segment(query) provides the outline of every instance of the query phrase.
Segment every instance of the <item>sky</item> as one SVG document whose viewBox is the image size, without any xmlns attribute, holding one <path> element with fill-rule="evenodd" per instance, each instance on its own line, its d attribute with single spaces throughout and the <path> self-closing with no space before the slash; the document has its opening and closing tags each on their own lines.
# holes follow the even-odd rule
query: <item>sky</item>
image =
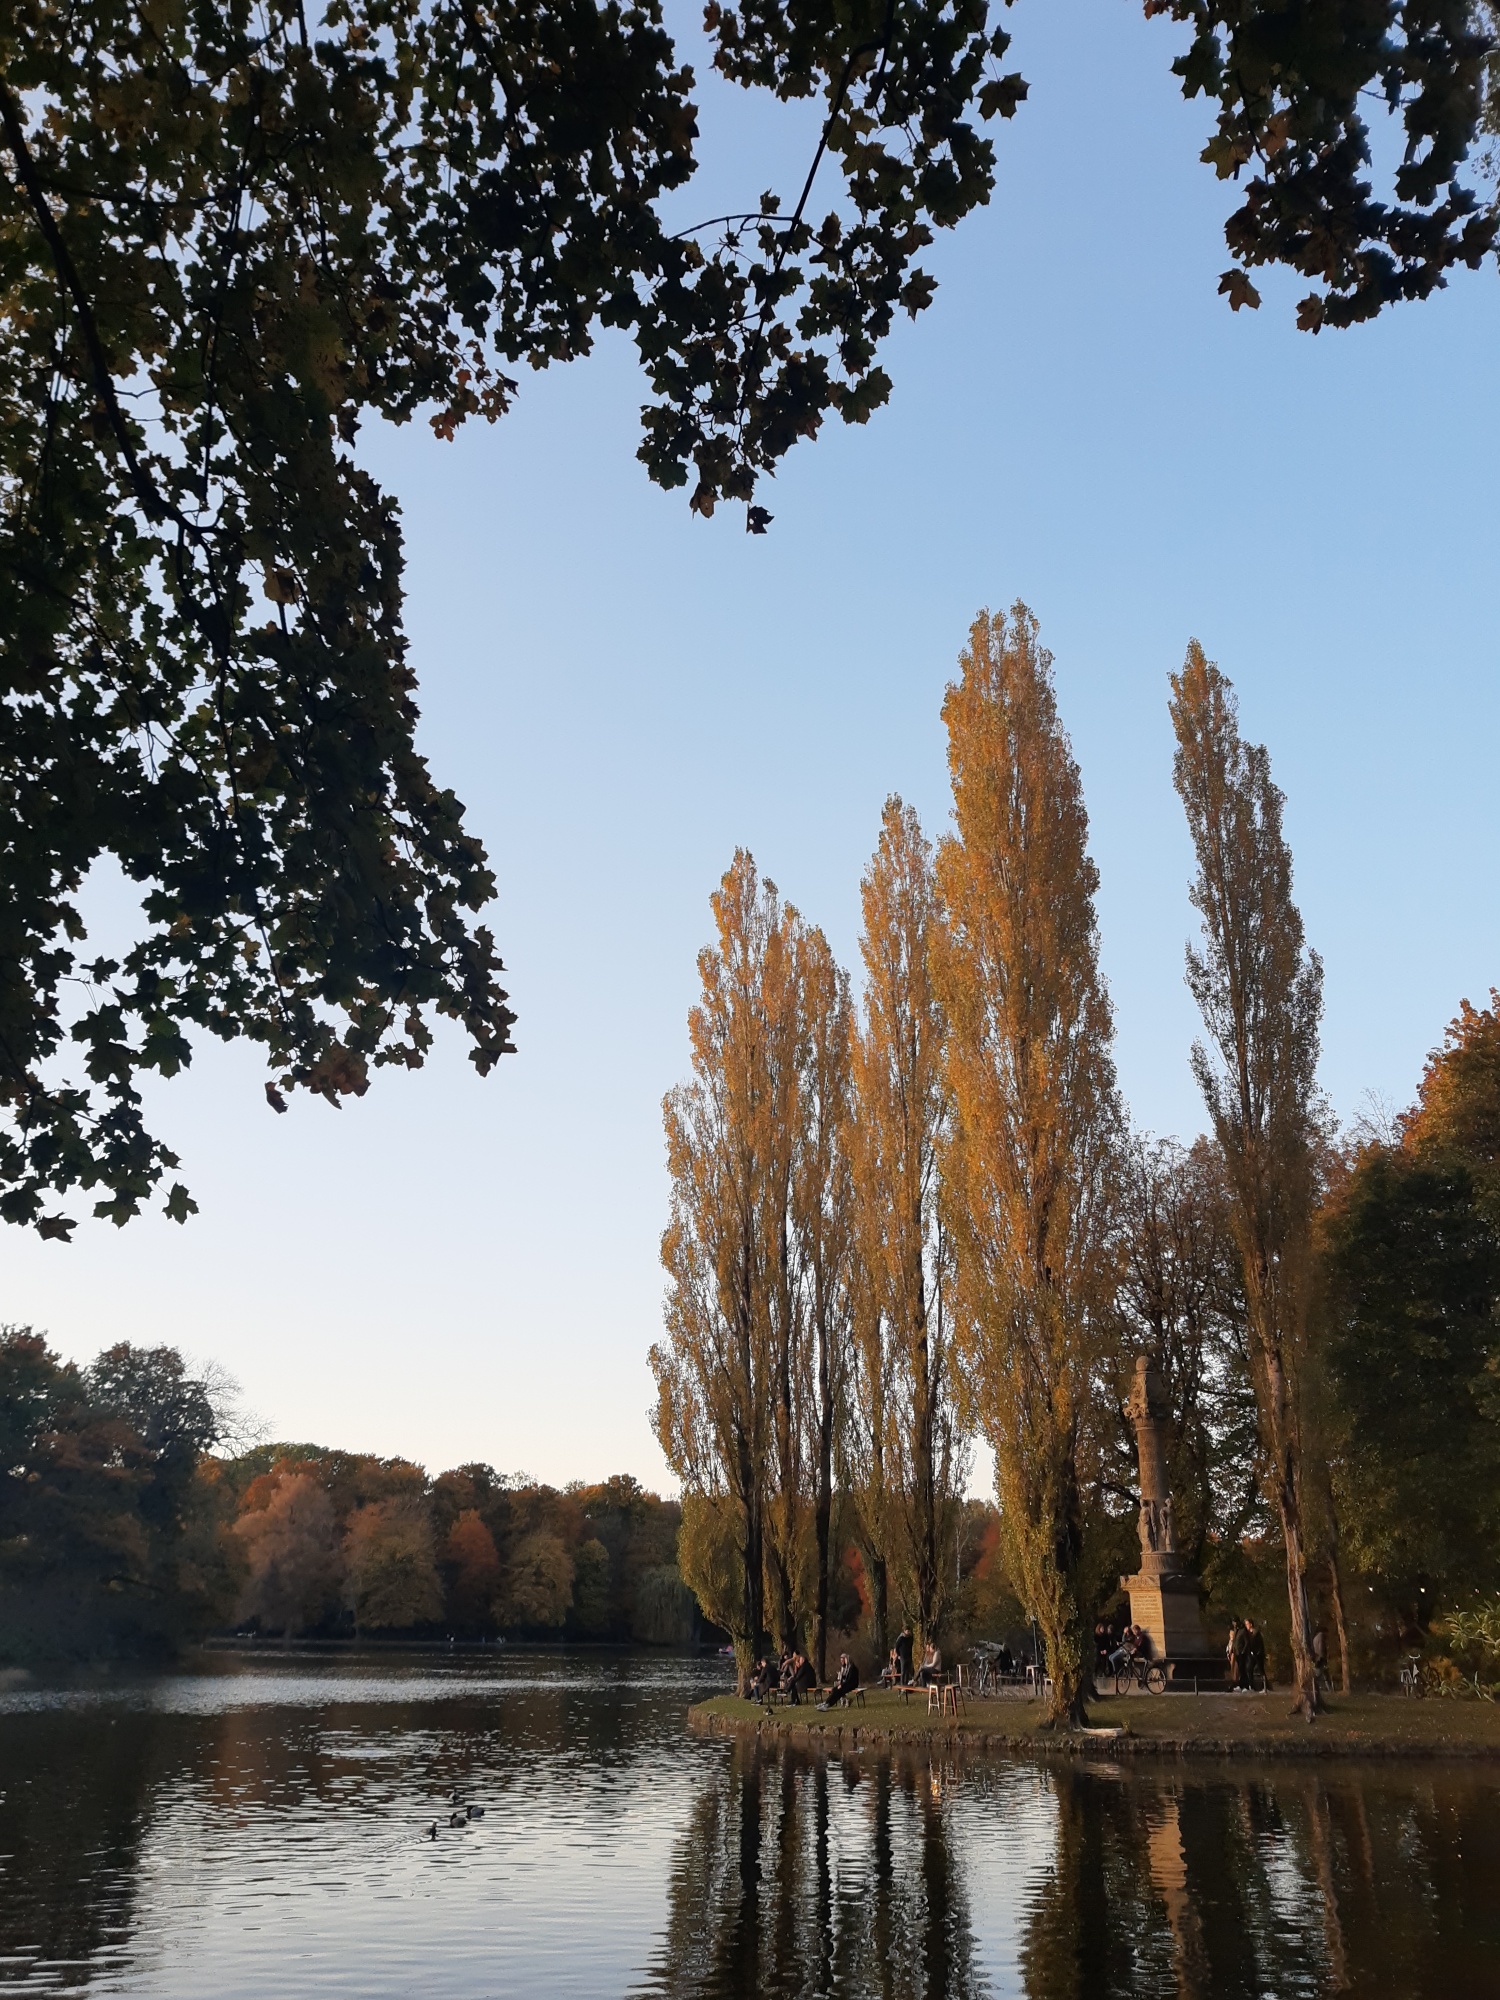
<svg viewBox="0 0 1500 2000">
<path fill-rule="evenodd" d="M 447 1465 L 478 1459 L 559 1483 L 622 1472 L 671 1488 L 647 1415 L 663 1288 L 657 1247 L 667 1205 L 660 1098 L 687 1068 L 686 1026 L 712 890 L 739 844 L 854 965 L 860 877 L 893 790 L 940 833 L 949 811 L 940 700 L 975 612 L 1024 599 L 1038 615 L 1087 793 L 1121 1084 L 1140 1128 L 1192 1137 L 1202 1120 L 1187 1061 L 1196 1021 L 1182 978 L 1191 858 L 1172 780 L 1166 681 L 1194 636 L 1237 685 L 1245 734 L 1270 747 L 1309 938 L 1326 963 L 1323 1084 L 1340 1118 L 1407 1101 L 1457 1004 L 1500 983 L 1500 875 L 1494 865 L 1500 710 L 1497 658 L 1495 265 L 1365 328 L 1311 337 L 1294 331 L 1295 280 L 1271 276 L 1260 313 L 1232 314 L 1216 292 L 1232 192 L 1196 161 L 1208 124 L 1168 73 L 1179 31 L 1110 0 L 1033 0 L 1011 23 L 1031 98 L 997 134 L 1000 183 L 989 207 L 935 246 L 936 305 L 889 343 L 892 402 L 869 423 L 798 447 L 767 493 L 771 533 L 749 538 L 737 509 L 703 523 L 635 463 L 642 384 L 627 346 L 609 337 L 588 362 L 527 379 L 513 415 L 444 446 L 418 427 L 366 432 L 365 461 L 400 498 L 408 544 L 408 622 L 424 711 L 420 744 L 490 850 L 519 1051 L 479 1081 L 450 1035 L 421 1073 L 381 1072 L 365 1100 L 270 1114 L 251 1053 L 214 1046 L 149 1102 L 202 1209 L 191 1222 L 84 1223 L 69 1246 L 10 1231 L 0 1246 L 0 1318 L 45 1329 L 63 1355 L 84 1360 L 111 1341 L 168 1342 L 229 1368 L 271 1435 Z M 808 125 L 705 87 L 703 204 L 800 182 Z"/>
</svg>

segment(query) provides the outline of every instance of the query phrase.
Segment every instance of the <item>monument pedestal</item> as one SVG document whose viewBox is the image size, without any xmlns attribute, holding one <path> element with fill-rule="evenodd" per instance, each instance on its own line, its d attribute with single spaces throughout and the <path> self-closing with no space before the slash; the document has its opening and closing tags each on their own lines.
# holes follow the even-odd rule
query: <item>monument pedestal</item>
<svg viewBox="0 0 1500 2000">
<path fill-rule="evenodd" d="M 1170 1663 L 1175 1678 L 1214 1679 L 1224 1674 L 1224 1657 L 1213 1649 L 1203 1626 L 1198 1579 L 1187 1570 L 1176 1549 L 1175 1524 L 1167 1474 L 1166 1427 L 1170 1414 L 1165 1385 L 1159 1372 L 1145 1355 L 1137 1358 L 1134 1385 L 1128 1406 L 1136 1431 L 1141 1494 L 1139 1528 L 1141 1551 L 1139 1574 L 1120 1579 L 1130 1601 L 1132 1622 L 1149 1636 L 1153 1657 Z"/>
<path fill-rule="evenodd" d="M 1175 1662 L 1202 1662 L 1215 1657 L 1203 1624 L 1198 1579 L 1182 1571 L 1146 1571 L 1146 1557 L 1141 1574 L 1121 1578 L 1121 1586 L 1129 1595 L 1132 1622 L 1149 1634 L 1154 1657 Z"/>
</svg>

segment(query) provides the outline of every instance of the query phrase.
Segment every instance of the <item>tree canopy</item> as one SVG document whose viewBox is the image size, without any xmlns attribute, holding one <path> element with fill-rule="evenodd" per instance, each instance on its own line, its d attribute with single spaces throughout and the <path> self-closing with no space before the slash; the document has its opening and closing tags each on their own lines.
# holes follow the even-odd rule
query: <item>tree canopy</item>
<svg viewBox="0 0 1500 2000">
<path fill-rule="evenodd" d="M 0 26 L 0 832 L 8 884 L 0 945 L 0 1217 L 66 1237 L 71 1191 L 98 1189 L 95 1213 L 123 1224 L 178 1163 L 142 1118 L 141 1078 L 180 1072 L 202 1032 L 263 1045 L 273 1107 L 298 1087 L 339 1103 L 383 1064 L 421 1064 L 437 1013 L 456 1020 L 482 1073 L 512 1046 L 500 960 L 479 915 L 495 886 L 484 851 L 413 745 L 417 715 L 403 629 L 398 511 L 354 455 L 362 421 L 425 419 L 439 436 L 510 407 L 516 374 L 586 354 L 600 326 L 632 335 L 648 381 L 641 460 L 703 515 L 732 499 L 764 530 L 757 483 L 830 415 L 861 423 L 890 391 L 878 352 L 898 309 L 917 314 L 935 291 L 919 260 L 934 236 L 990 197 L 996 162 L 983 122 L 1015 112 L 1027 89 L 983 0 L 763 0 L 704 13 L 714 66 L 732 83 L 823 107 L 822 132 L 802 186 L 681 231 L 660 206 L 695 173 L 695 87 L 653 0 L 262 0 L 16 0 Z M 1478 263 L 1496 227 L 1456 176 L 1479 117 L 1486 44 L 1460 0 L 1146 0 L 1193 28 L 1181 83 L 1221 106 L 1209 162 L 1244 181 L 1224 287 L 1235 307 L 1256 301 L 1247 270 L 1277 260 L 1312 278 L 1303 325 L 1343 324 L 1433 289 L 1455 262 Z M 119 960 L 88 954 L 79 890 L 106 857 L 140 893 L 138 937 Z M 1401 121 L 1407 145 L 1385 200 L 1373 194 L 1364 104 L 1374 97 Z M 164 1205 L 180 1221 L 194 1204 L 172 1181 Z"/>
</svg>

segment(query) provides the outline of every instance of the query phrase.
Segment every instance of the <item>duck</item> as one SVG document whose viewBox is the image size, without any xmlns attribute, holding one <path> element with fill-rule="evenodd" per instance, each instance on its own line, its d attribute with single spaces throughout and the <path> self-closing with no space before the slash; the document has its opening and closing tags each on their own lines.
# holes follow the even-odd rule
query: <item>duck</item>
<svg viewBox="0 0 1500 2000">
<path fill-rule="evenodd" d="M 467 1824 L 467 1816 L 465 1812 L 455 1809 L 449 1816 L 449 1827 L 460 1827 Z"/>
<path fill-rule="evenodd" d="M 435 1840 L 438 1834 L 438 1822 L 433 1819 L 428 1828 L 425 1837 Z"/>
<path fill-rule="evenodd" d="M 469 1804 L 466 1809 L 468 1820 L 475 1820 L 483 1818 L 485 1811 L 484 1806 Z"/>
</svg>

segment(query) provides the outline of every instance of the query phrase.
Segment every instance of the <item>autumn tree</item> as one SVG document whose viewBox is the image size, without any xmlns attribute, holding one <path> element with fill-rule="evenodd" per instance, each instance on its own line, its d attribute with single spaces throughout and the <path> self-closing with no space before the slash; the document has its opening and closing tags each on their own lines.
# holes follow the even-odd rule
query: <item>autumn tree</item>
<svg viewBox="0 0 1500 2000">
<path fill-rule="evenodd" d="M 1321 961 L 1306 946 L 1302 921 L 1292 897 L 1292 863 L 1282 824 L 1283 796 L 1272 781 L 1267 750 L 1242 740 L 1232 686 L 1193 641 L 1181 673 L 1172 678 L 1171 716 L 1178 743 L 1173 770 L 1198 862 L 1190 898 L 1202 922 L 1202 950 L 1188 946 L 1187 979 L 1202 1016 L 1208 1043 L 1194 1043 L 1192 1063 L 1223 1156 L 1230 1200 L 1230 1224 L 1240 1258 L 1251 1360 L 1268 1481 L 1283 1538 L 1298 1706 L 1311 1719 L 1319 1707 L 1309 1619 L 1298 1364 L 1307 1332 L 1308 1282 L 1320 1128 L 1316 1083 L 1322 979 Z"/>
<path fill-rule="evenodd" d="M 1089 855 L 1080 775 L 1056 711 L 1051 657 L 1040 645 L 1033 615 L 1019 603 L 1009 615 L 981 613 L 944 704 L 957 831 L 938 848 L 937 879 L 945 916 L 936 963 L 948 1027 L 945 1070 L 952 1118 L 943 1148 L 944 1202 L 955 1251 L 955 1302 L 970 1401 L 977 1421 L 994 1447 L 1007 1566 L 1045 1637 L 1054 1724 L 1083 1714 L 1086 1651 L 1079 1583 L 1084 1507 L 1079 1454 L 1113 1277 L 1112 1208 L 1121 1122 L 1111 1050 L 1111 1012 L 1098 964 L 1097 871 Z"/>
<path fill-rule="evenodd" d="M 364 1630 L 402 1630 L 434 1621 L 442 1616 L 443 1598 L 437 1570 L 430 1507 L 425 1496 L 405 1495 L 359 1507 L 349 1518 L 344 1535 L 345 1579 L 343 1593 L 357 1632 Z"/>
<path fill-rule="evenodd" d="M 336 1603 L 343 1576 L 333 1505 L 323 1487 L 306 1471 L 268 1476 L 264 1503 L 240 1515 L 233 1528 L 244 1549 L 249 1569 L 236 1616 L 241 1620 L 255 1619 L 263 1630 L 277 1630 L 289 1636 L 320 1623 Z"/>
<path fill-rule="evenodd" d="M 574 1559 L 561 1535 L 540 1526 L 518 1539 L 508 1559 L 498 1608 L 499 1622 L 509 1627 L 555 1629 L 564 1626 L 572 1600 L 575 1572 Z"/>
<path fill-rule="evenodd" d="M 933 953 L 938 914 L 932 853 L 913 810 L 894 797 L 886 800 L 877 850 L 862 879 L 863 1022 L 854 1047 L 855 1114 L 852 1145 L 859 1214 L 859 1241 L 871 1293 L 864 1339 L 865 1387 L 879 1402 L 863 1414 L 863 1424 L 880 1428 L 864 1449 L 879 1461 L 876 1505 L 887 1530 L 920 1641 L 937 1638 L 946 1600 L 957 1506 L 967 1478 L 968 1456 L 956 1412 L 949 1246 L 938 1198 L 938 1150 L 946 1124 L 947 1090 L 943 1070 L 944 1022 L 934 983 Z"/>
<path fill-rule="evenodd" d="M 854 1203 L 850 1158 L 852 1012 L 847 975 L 838 965 L 821 931 L 814 929 L 802 936 L 800 952 L 802 1026 L 797 1144 L 791 1192 L 802 1320 L 801 1363 L 807 1444 L 812 1470 L 814 1580 L 810 1658 L 820 1681 L 825 1680 L 831 1572 L 836 1553 L 832 1543 L 836 1442 L 844 1422 L 850 1369 Z"/>
<path fill-rule="evenodd" d="M 441 1555 L 446 1581 L 446 1601 L 452 1616 L 461 1629 L 483 1631 L 493 1624 L 495 1602 L 501 1585 L 501 1567 L 494 1536 L 476 1507 L 461 1509 L 443 1541 Z"/>
<path fill-rule="evenodd" d="M 742 1688 L 766 1623 L 764 1587 L 777 1377 L 769 1298 L 788 1225 L 769 1126 L 778 1097 L 766 996 L 767 960 L 784 962 L 787 918 L 773 884 L 762 882 L 751 856 L 740 850 L 711 900 L 718 939 L 698 955 L 701 997 L 689 1014 L 692 1078 L 664 1100 L 672 1211 L 660 1253 L 670 1281 L 664 1339 L 649 1354 L 658 1392 L 655 1425 L 664 1453 L 684 1485 L 685 1500 L 698 1499 L 725 1517 L 735 1555 L 741 1597 L 728 1611 Z"/>
</svg>

